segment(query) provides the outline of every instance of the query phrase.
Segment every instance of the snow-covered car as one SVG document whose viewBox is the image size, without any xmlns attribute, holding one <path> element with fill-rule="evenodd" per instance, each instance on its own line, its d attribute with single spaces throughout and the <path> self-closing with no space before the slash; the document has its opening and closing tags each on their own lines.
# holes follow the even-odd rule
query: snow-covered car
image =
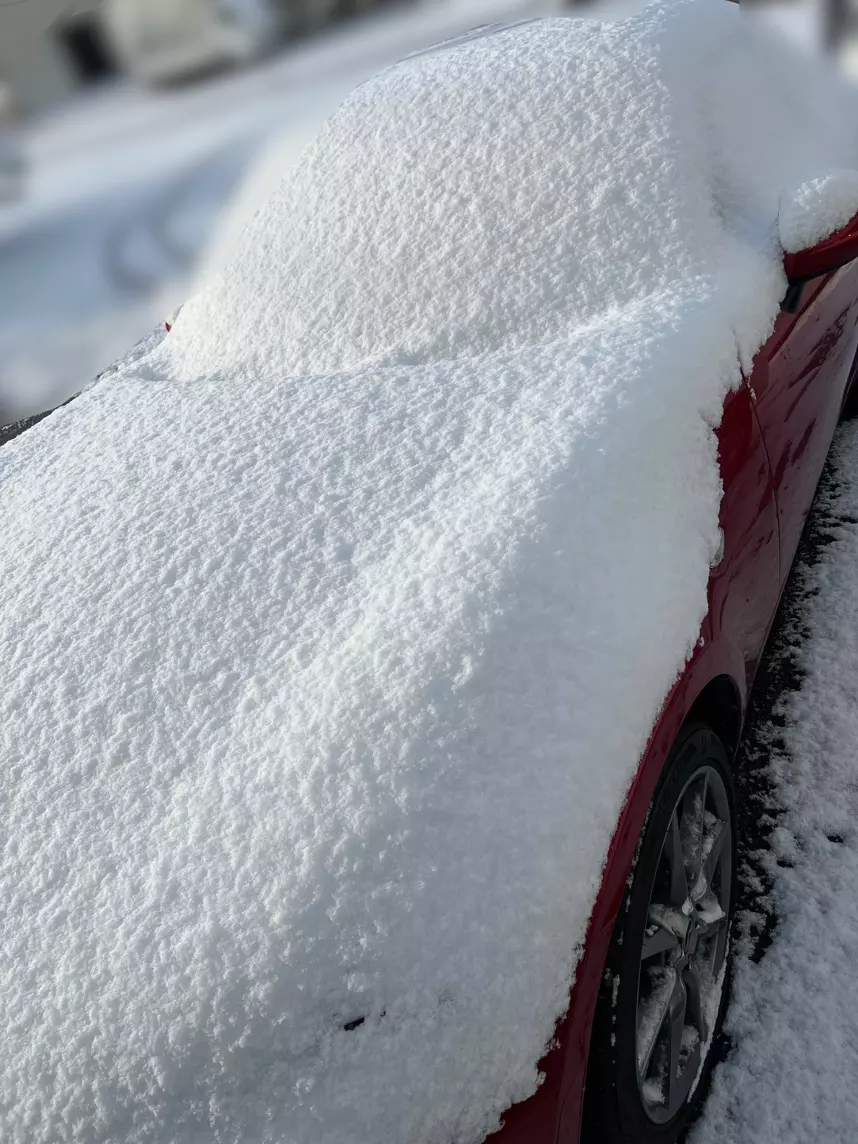
<svg viewBox="0 0 858 1144">
<path fill-rule="evenodd" d="M 195 74 L 225 65 L 244 63 L 263 55 L 292 33 L 318 28 L 331 21 L 342 10 L 369 8 L 376 0 L 359 0 L 343 5 L 337 0 L 184 0 L 180 5 L 171 0 L 103 0 L 103 16 L 117 53 L 130 73 L 144 83 L 155 86 L 185 79 Z"/>
<path fill-rule="evenodd" d="M 183 306 L 174 323 L 76 399 L 1 449 L 0 582 L 2 1013 L 0 1138 L 30 1144 L 69 1141 L 475 1144 L 499 1129 L 498 1144 L 675 1142 L 700 1106 L 724 1009 L 736 878 L 735 754 L 755 673 L 838 417 L 851 392 L 858 335 L 858 139 L 855 97 L 824 70 L 771 39 L 737 6 L 686 0 L 610 26 L 559 18 L 500 29 L 412 58 L 355 91 L 249 226 L 224 270 Z"/>
<path fill-rule="evenodd" d="M 229 64 L 242 63 L 262 55 L 273 46 L 288 28 L 287 10 L 272 0 L 185 0 L 180 5 L 168 0 L 104 0 L 103 15 L 115 49 L 129 72 L 143 83 L 157 85 L 184 79 L 197 73 Z"/>
</svg>

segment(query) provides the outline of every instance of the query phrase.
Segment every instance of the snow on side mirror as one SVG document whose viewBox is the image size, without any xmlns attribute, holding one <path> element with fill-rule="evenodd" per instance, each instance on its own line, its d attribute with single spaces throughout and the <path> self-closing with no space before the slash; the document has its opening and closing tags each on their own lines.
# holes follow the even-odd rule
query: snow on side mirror
<svg viewBox="0 0 858 1144">
<path fill-rule="evenodd" d="M 837 269 L 858 258 L 858 171 L 839 170 L 801 184 L 797 189 L 781 196 L 778 220 L 781 244 L 784 251 L 784 268 L 790 284 L 782 306 L 789 312 L 796 312 L 799 307 L 804 283 Z"/>
</svg>

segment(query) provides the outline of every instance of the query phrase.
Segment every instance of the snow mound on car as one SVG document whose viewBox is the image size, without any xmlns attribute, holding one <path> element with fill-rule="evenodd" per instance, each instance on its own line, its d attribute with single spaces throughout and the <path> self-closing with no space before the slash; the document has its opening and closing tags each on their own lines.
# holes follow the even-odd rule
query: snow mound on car
<svg viewBox="0 0 858 1144">
<path fill-rule="evenodd" d="M 784 250 L 793 253 L 809 248 L 826 239 L 847 225 L 858 213 L 858 170 L 830 171 L 804 183 L 793 191 L 786 191 L 781 197 L 779 215 L 779 237 Z"/>
<path fill-rule="evenodd" d="M 412 60 L 356 92 L 251 229 L 225 274 L 183 310 L 172 335 L 2 451 L 0 676 L 3 789 L 0 1137 L 17 1143 L 122 1140 L 169 1144 L 235 1139 L 303 1144 L 474 1144 L 538 1084 L 537 1062 L 564 1010 L 616 819 L 662 701 L 698 637 L 718 532 L 720 490 L 714 431 L 725 394 L 771 328 L 785 284 L 773 231 L 781 185 L 798 185 L 818 158 L 848 167 L 855 141 L 820 129 L 809 78 L 794 109 L 795 69 L 749 36 L 736 9 L 707 2 L 661 7 L 613 29 L 562 20 L 533 24 Z M 774 91 L 736 117 L 732 105 L 763 76 Z M 741 146 L 755 150 L 749 176 Z"/>
</svg>

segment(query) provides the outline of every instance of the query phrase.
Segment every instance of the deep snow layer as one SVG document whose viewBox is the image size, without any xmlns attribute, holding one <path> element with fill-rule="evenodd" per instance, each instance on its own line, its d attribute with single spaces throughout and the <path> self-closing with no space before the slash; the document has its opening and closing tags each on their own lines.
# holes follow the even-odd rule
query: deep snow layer
<svg viewBox="0 0 858 1144">
<path fill-rule="evenodd" d="M 224 274 L 184 309 L 172 335 L 2 451 L 0 722 L 2 851 L 0 1136 L 7 1141 L 287 1141 L 291 1144 L 474 1143 L 538 1083 L 536 1063 L 563 1011 L 616 817 L 658 709 L 698 634 L 718 532 L 719 483 L 714 432 L 725 393 L 771 328 L 785 286 L 775 234 L 780 191 L 857 157 L 855 117 L 818 107 L 815 83 L 751 34 L 735 7 L 705 2 L 665 6 L 611 29 L 562 20 L 538 23 L 410 61 L 356 92 L 252 226 Z"/>
<path fill-rule="evenodd" d="M 855 1021 L 858 993 L 855 970 L 855 942 L 858 931 L 858 861 L 856 751 L 858 740 L 858 491 L 858 422 L 842 428 L 832 450 L 830 478 L 814 509 L 817 529 L 823 534 L 815 560 L 802 567 L 796 590 L 801 606 L 790 648 L 802 684 L 779 704 L 769 731 L 773 801 L 780 811 L 772 840 L 773 909 L 779 921 L 773 944 L 758 964 L 739 958 L 727 1026 L 737 1048 L 716 1073 L 704 1120 L 692 1137 L 694 1144 L 799 1144 L 853 1139 L 858 1118 L 858 1038 Z"/>
</svg>

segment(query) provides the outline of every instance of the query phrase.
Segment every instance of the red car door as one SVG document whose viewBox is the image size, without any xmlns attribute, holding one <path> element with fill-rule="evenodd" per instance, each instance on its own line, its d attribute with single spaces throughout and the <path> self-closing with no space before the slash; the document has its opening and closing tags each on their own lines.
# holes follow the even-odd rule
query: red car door
<svg viewBox="0 0 858 1144">
<path fill-rule="evenodd" d="M 722 539 L 721 557 L 710 573 L 709 590 L 708 637 L 729 643 L 735 670 L 744 670 L 746 687 L 750 687 L 779 598 L 779 555 L 777 515 L 767 454 L 747 384 L 743 384 L 727 396 L 718 433 L 719 459 L 723 491 L 720 512 Z"/>
<path fill-rule="evenodd" d="M 771 337 L 756 357 L 749 383 L 769 458 L 777 503 L 781 553 L 780 572 L 782 584 L 788 574 L 837 422 L 858 341 L 858 267 L 854 262 L 833 273 L 806 283 L 798 313 L 781 312 Z"/>
</svg>

